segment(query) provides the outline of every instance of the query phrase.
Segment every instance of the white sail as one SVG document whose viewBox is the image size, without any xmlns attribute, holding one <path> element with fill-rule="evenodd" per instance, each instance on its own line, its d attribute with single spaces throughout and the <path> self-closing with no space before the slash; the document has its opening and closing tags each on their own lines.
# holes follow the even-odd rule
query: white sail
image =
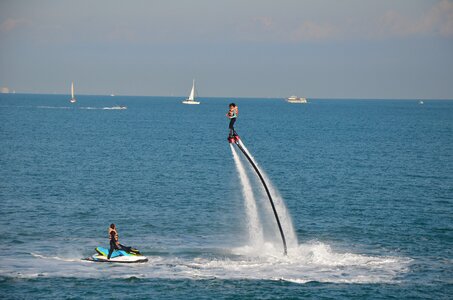
<svg viewBox="0 0 453 300">
<path fill-rule="evenodd" d="M 74 93 L 74 84 L 72 81 L 71 86 L 71 97 L 70 101 L 71 103 L 75 103 L 76 101 Z"/>
<path fill-rule="evenodd" d="M 195 80 L 193 80 L 193 83 L 191 91 L 189 97 L 185 100 L 181 102 L 184 104 L 200 104 L 200 102 L 196 101 L 196 95 Z"/>
<path fill-rule="evenodd" d="M 188 100 L 193 101 L 195 100 L 195 80 L 193 80 L 193 84 L 190 95 L 189 96 Z"/>
</svg>

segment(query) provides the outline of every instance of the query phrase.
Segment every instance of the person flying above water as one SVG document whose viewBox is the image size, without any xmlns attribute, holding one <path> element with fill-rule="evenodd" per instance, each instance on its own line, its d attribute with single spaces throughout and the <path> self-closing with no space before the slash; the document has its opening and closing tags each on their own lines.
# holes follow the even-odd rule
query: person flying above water
<svg viewBox="0 0 453 300">
<path fill-rule="evenodd" d="M 227 138 L 233 138 L 231 137 L 237 136 L 237 134 L 234 128 L 234 125 L 238 116 L 238 108 L 236 104 L 234 103 L 230 103 L 229 106 L 229 110 L 226 115 L 230 120 L 229 127 L 229 137 Z"/>
</svg>

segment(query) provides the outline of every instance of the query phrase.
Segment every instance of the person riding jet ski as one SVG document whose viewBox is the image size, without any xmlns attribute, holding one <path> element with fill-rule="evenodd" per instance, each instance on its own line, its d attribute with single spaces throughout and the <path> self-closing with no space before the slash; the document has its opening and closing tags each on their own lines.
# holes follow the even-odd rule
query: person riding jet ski
<svg viewBox="0 0 453 300">
<path fill-rule="evenodd" d="M 119 243 L 118 235 L 117 230 L 115 224 L 111 224 L 108 230 L 110 242 L 110 247 L 106 248 L 99 246 L 95 248 L 96 253 L 89 257 L 82 259 L 84 260 L 94 262 L 123 263 L 140 263 L 147 262 L 148 258 L 140 253 L 137 249 L 130 247 L 125 246 Z"/>
<path fill-rule="evenodd" d="M 112 223 L 109 228 L 108 231 L 109 231 L 110 247 L 109 252 L 107 257 L 109 260 L 114 250 L 123 250 L 130 253 L 134 253 L 139 254 L 138 250 L 131 248 L 133 247 L 128 247 L 123 245 L 119 243 L 118 236 L 118 235 L 115 224 Z"/>
</svg>

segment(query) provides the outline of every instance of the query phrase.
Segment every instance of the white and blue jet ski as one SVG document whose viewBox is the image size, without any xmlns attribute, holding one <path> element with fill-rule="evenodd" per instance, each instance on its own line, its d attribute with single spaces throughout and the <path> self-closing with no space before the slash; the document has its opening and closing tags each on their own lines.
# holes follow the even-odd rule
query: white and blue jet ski
<svg viewBox="0 0 453 300">
<path fill-rule="evenodd" d="M 101 247 L 96 247 L 95 249 L 97 253 L 90 257 L 83 259 L 86 260 L 96 262 L 124 263 L 140 263 L 147 262 L 148 258 L 142 255 L 138 250 L 133 248 L 129 251 L 121 250 L 114 250 L 109 260 L 107 257 L 109 249 Z"/>
</svg>

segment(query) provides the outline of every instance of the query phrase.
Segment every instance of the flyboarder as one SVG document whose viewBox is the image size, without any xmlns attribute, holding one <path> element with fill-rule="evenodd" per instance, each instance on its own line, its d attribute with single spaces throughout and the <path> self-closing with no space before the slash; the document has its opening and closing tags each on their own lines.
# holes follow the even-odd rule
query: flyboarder
<svg viewBox="0 0 453 300">
<path fill-rule="evenodd" d="M 229 133 L 228 140 L 229 140 L 234 137 L 238 135 L 237 134 L 234 128 L 234 125 L 238 116 L 238 108 L 236 104 L 234 103 L 230 103 L 229 106 L 229 110 L 226 115 L 230 120 L 229 127 Z"/>
<path fill-rule="evenodd" d="M 241 141 L 239 136 L 236 132 L 234 128 L 234 124 L 236 120 L 238 113 L 238 109 L 235 103 L 229 103 L 229 110 L 226 116 L 230 119 L 229 130 L 229 135 L 227 139 L 230 144 L 236 144 L 241 151 L 245 156 L 250 163 L 257 174 L 265 190 L 268 197 L 281 235 L 283 246 L 284 251 L 284 255 L 287 255 L 287 250 L 286 239 L 284 234 L 272 196 L 264 179 L 259 169 L 253 160 L 248 152 L 244 147 L 245 147 Z"/>
</svg>

